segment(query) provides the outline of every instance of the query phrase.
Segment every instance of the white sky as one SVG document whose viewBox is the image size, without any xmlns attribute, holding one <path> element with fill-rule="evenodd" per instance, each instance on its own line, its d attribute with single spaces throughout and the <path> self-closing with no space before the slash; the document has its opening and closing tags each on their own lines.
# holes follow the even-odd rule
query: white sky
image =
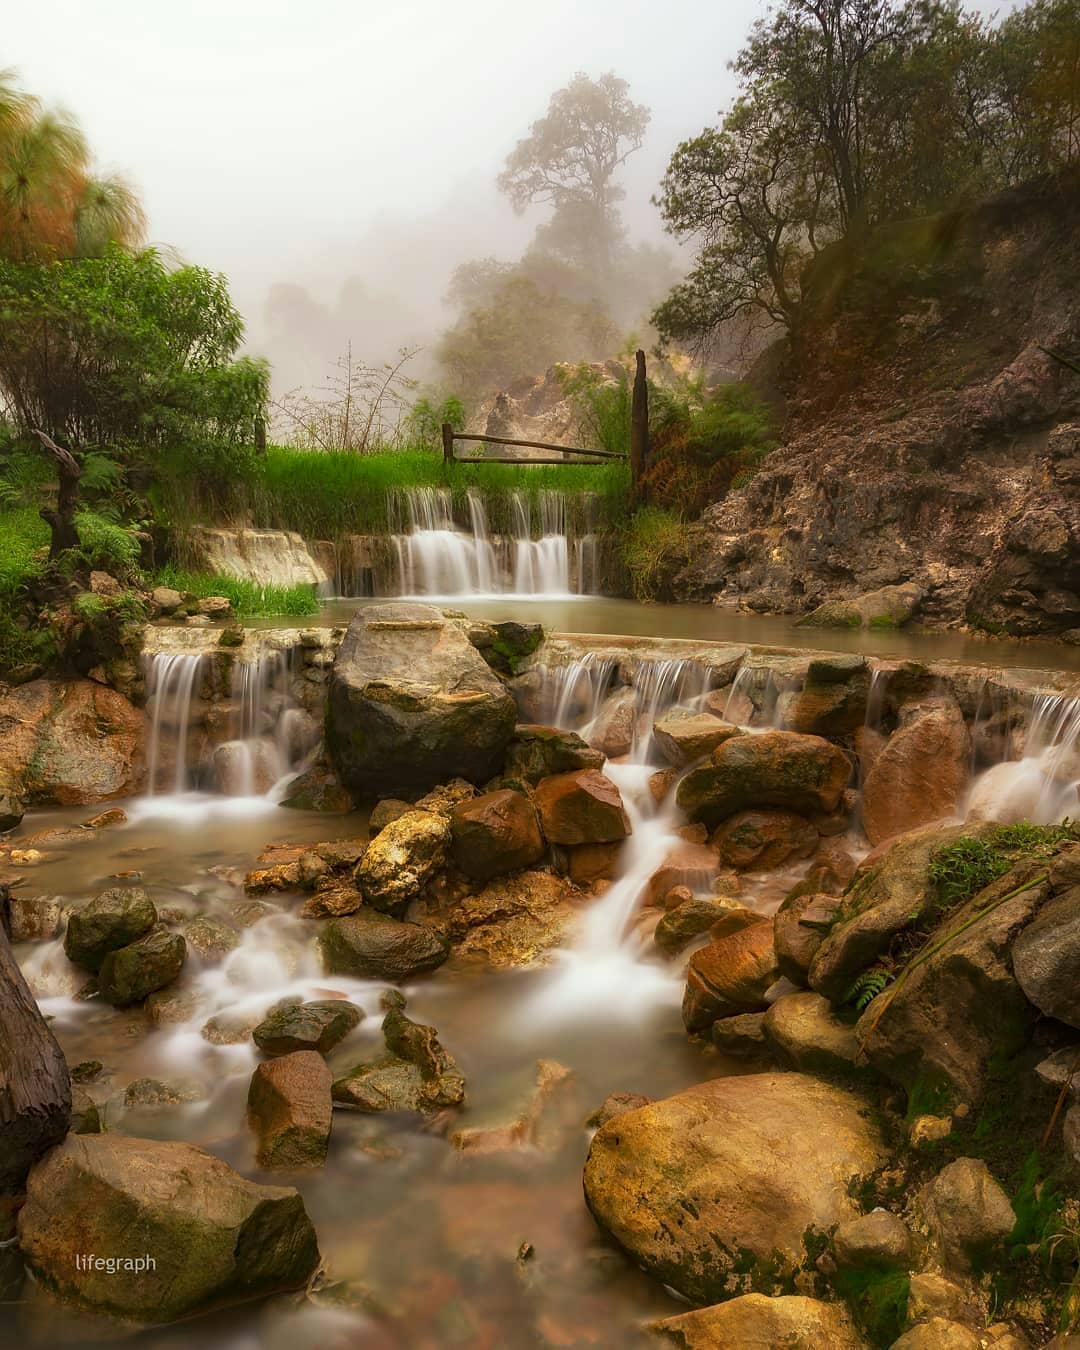
<svg viewBox="0 0 1080 1350">
<path fill-rule="evenodd" d="M 758 0 L 543 0 L 528 7 L 505 0 L 135 0 L 38 0 L 8 7 L 0 34 L 0 67 L 15 66 L 26 90 L 68 106 L 80 118 L 103 167 L 122 170 L 142 191 L 154 241 L 171 244 L 187 259 L 226 272 L 258 343 L 267 291 L 274 282 L 297 282 L 328 302 L 352 275 L 415 312 L 420 329 L 437 322 L 439 300 L 453 266 L 467 256 L 518 255 L 533 225 L 516 219 L 491 186 L 506 154 L 545 108 L 550 94 L 580 69 L 594 76 L 613 68 L 654 113 L 645 147 L 626 167 L 627 217 L 635 234 L 659 238 L 660 227 L 649 201 L 675 143 L 711 122 L 734 89 L 726 66 L 764 5 Z"/>
</svg>

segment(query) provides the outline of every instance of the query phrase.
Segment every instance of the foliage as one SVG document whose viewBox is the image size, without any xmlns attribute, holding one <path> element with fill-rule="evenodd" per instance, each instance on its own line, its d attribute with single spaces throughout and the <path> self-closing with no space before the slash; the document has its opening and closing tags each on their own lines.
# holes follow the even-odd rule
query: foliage
<svg viewBox="0 0 1080 1350">
<path fill-rule="evenodd" d="M 929 916 L 935 920 L 963 904 L 1006 873 L 1019 857 L 1047 858 L 1052 856 L 1060 842 L 1073 837 L 1070 823 L 1043 826 L 1020 821 L 1012 825 L 997 827 L 989 837 L 980 839 L 960 838 L 937 849 L 930 859 L 927 876 L 934 884 L 937 895 Z"/>
<path fill-rule="evenodd" d="M 628 371 L 622 365 L 614 376 L 610 369 L 600 370 L 587 363 L 560 368 L 560 381 L 565 395 L 571 403 L 586 446 L 629 456 L 632 395 L 632 382 Z"/>
<path fill-rule="evenodd" d="M 860 238 L 883 222 L 926 213 L 1080 162 L 1080 0 L 1035 0 L 999 22 L 963 8 L 959 0 L 784 0 L 759 21 L 734 65 L 740 93 L 718 126 L 682 143 L 673 154 L 657 201 L 669 231 L 698 245 L 695 266 L 652 316 L 663 338 L 705 347 L 734 319 L 758 314 L 798 332 L 801 276 L 806 260 L 837 238 Z"/>
<path fill-rule="evenodd" d="M 273 585 L 260 585 L 233 577 L 183 571 L 172 567 L 165 567 L 154 577 L 153 586 L 164 586 L 201 598 L 222 596 L 228 598 L 235 613 L 242 617 L 285 615 L 301 616 L 317 613 L 318 602 L 312 587 L 303 585 L 289 587 Z"/>
<path fill-rule="evenodd" d="M 895 1269 L 858 1268 L 840 1268 L 832 1276 L 833 1286 L 848 1304 L 857 1323 L 867 1336 L 871 1344 L 877 1346 L 890 1346 L 901 1336 L 907 1325 L 907 1308 L 910 1291 L 910 1277 L 906 1272 Z"/>
<path fill-rule="evenodd" d="M 4 670 L 38 659 L 40 648 L 38 637 L 17 622 L 19 597 L 22 588 L 41 568 L 48 548 L 49 529 L 33 508 L 23 506 L 5 510 L 0 504 L 0 669 Z"/>
<path fill-rule="evenodd" d="M 623 533 L 622 544 L 623 558 L 629 574 L 633 596 L 639 600 L 654 600 L 662 597 L 674 571 L 687 558 L 685 529 L 680 518 L 674 512 L 656 507 L 645 507 L 636 512 Z"/>
<path fill-rule="evenodd" d="M 38 99 L 17 88 L 13 71 L 0 71 L 0 259 L 33 262 L 100 255 L 110 243 L 137 245 L 145 233 L 145 219 L 136 194 L 121 178 L 94 176 L 89 147 L 78 124 L 63 110 L 45 108 Z"/>
<path fill-rule="evenodd" d="M 530 204 L 543 203 L 553 207 L 552 219 L 538 231 L 538 247 L 601 274 L 610 267 L 621 230 L 617 206 L 625 192 L 613 182 L 614 173 L 641 146 L 650 115 L 648 108 L 631 102 L 628 83 L 609 72 L 594 81 L 581 72 L 552 95 L 546 115 L 532 124 L 530 131 L 509 155 L 498 183 L 520 213 Z"/>
<path fill-rule="evenodd" d="M 883 967 L 874 967 L 858 975 L 841 1002 L 851 1004 L 861 1012 L 888 986 L 892 977 L 891 972 Z"/>
<path fill-rule="evenodd" d="M 420 349 L 402 347 L 393 360 L 376 367 L 353 358 L 351 342 L 322 387 L 312 391 L 294 390 L 273 402 L 276 425 L 286 444 L 302 449 L 364 453 L 398 442 L 408 415 L 409 399 L 417 383 L 404 374 L 404 369 Z"/>
<path fill-rule="evenodd" d="M 100 514 L 83 508 L 76 513 L 75 521 L 80 543 L 80 550 L 88 568 L 102 570 L 121 577 L 133 573 L 137 566 L 140 554 L 139 542 L 132 531 Z"/>
<path fill-rule="evenodd" d="M 463 431 L 465 426 L 465 409 L 460 399 L 451 394 L 439 400 L 436 395 L 426 394 L 417 398 L 412 405 L 405 420 L 404 431 L 409 444 L 424 450 L 442 451 L 441 428 L 444 423 L 448 424 L 456 431 Z"/>
<path fill-rule="evenodd" d="M 181 445 L 201 472 L 221 477 L 249 454 L 255 421 L 266 404 L 269 374 L 264 362 L 234 356 L 243 336 L 242 320 L 230 301 L 225 278 L 197 267 L 169 268 L 153 249 L 134 254 L 110 246 L 102 256 L 41 266 L 0 263 L 0 389 L 14 421 L 23 429 L 39 427 L 74 449 L 113 447 L 131 457 Z"/>
</svg>

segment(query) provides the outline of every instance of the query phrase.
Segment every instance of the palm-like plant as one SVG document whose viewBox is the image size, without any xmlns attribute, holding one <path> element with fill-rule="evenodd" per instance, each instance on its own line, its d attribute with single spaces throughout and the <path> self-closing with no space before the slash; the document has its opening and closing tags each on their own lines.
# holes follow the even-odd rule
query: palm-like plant
<svg viewBox="0 0 1080 1350">
<path fill-rule="evenodd" d="M 18 88 L 12 71 L 0 71 L 0 259 L 25 262 L 99 255 L 110 241 L 135 246 L 145 234 L 145 218 L 135 192 L 119 178 L 98 179 L 92 175 L 90 149 L 74 117 L 62 110 L 43 108 L 39 100 Z"/>
</svg>

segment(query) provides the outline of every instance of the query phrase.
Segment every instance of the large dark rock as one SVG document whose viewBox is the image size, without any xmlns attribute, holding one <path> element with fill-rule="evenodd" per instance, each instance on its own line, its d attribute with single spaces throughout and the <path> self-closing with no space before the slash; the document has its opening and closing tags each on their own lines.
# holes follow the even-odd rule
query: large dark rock
<svg viewBox="0 0 1080 1350">
<path fill-rule="evenodd" d="M 112 888 L 100 894 L 80 910 L 73 912 L 69 919 L 64 941 L 65 955 L 74 963 L 96 974 L 109 953 L 136 941 L 151 931 L 157 921 L 156 909 L 146 892 L 140 888 Z"/>
<path fill-rule="evenodd" d="M 444 963 L 449 954 L 449 942 L 432 928 L 400 921 L 377 911 L 362 911 L 334 920 L 327 924 L 318 940 L 327 973 L 398 982 L 431 971 Z"/>
<path fill-rule="evenodd" d="M 357 612 L 338 651 L 330 679 L 327 719 L 328 747 L 344 786 L 364 796 L 413 796 L 457 774 L 479 784 L 498 774 L 517 719 L 514 701 L 457 624 L 429 605 L 408 603 L 367 606 Z"/>
<path fill-rule="evenodd" d="M 487 793 L 458 805 L 451 816 L 454 861 L 466 875 L 478 881 L 487 881 L 498 875 L 527 867 L 541 859 L 545 850 L 535 807 L 525 793 L 504 789 Z"/>
<path fill-rule="evenodd" d="M 84 1308 L 143 1323 L 170 1322 L 217 1306 L 303 1286 L 319 1263 L 318 1241 L 299 1194 L 294 1189 L 253 1184 L 216 1157 L 185 1143 L 152 1141 L 110 1134 L 71 1136 L 32 1170 L 18 1224 L 20 1247 L 34 1275 L 50 1290 Z M 152 1256 L 154 1268 L 138 1271 L 104 1264 Z M 92 1255 L 102 1264 L 76 1260 Z"/>
<path fill-rule="evenodd" d="M 269 1055 L 286 1055 L 296 1051 L 313 1050 L 326 1054 L 357 1026 L 364 1016 L 362 1009 L 345 1000 L 335 999 L 298 1004 L 287 1004 L 271 1010 L 253 1032 L 253 1039 L 260 1050 Z"/>
<path fill-rule="evenodd" d="M 1076 1028 L 1080 1028 L 1080 884 L 1049 900 L 1017 939 L 1012 952 L 1012 961 L 1016 979 L 1027 998 L 1043 1013 Z"/>
<path fill-rule="evenodd" d="M 159 925 L 137 941 L 108 954 L 102 963 L 98 978 L 99 988 L 103 999 L 117 1007 L 124 1007 L 140 1002 L 149 995 L 165 987 L 178 977 L 186 960 L 186 943 L 183 937 Z"/>
<path fill-rule="evenodd" d="M 592 748 L 575 732 L 538 724 L 522 723 L 517 726 L 507 751 L 506 762 L 506 774 L 535 785 L 543 778 L 580 769 L 602 768 L 604 760 L 602 752 Z"/>
</svg>

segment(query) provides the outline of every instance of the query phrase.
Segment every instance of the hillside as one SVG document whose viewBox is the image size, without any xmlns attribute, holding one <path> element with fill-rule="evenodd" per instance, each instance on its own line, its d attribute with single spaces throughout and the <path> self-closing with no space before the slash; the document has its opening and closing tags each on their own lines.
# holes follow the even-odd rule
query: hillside
<svg viewBox="0 0 1080 1350">
<path fill-rule="evenodd" d="M 677 596 L 775 613 L 805 613 L 827 599 L 852 597 L 888 584 L 911 582 L 925 589 L 921 620 L 1026 635 L 1056 635 L 1080 628 L 1080 377 L 1040 349 L 1080 355 L 1080 194 L 1077 182 L 1054 177 L 994 197 L 974 207 L 891 227 L 856 248 L 848 243 L 820 254 L 803 279 L 804 319 L 799 332 L 768 350 L 750 377 L 782 412 L 784 440 L 749 484 L 706 511 L 676 585 Z"/>
</svg>

